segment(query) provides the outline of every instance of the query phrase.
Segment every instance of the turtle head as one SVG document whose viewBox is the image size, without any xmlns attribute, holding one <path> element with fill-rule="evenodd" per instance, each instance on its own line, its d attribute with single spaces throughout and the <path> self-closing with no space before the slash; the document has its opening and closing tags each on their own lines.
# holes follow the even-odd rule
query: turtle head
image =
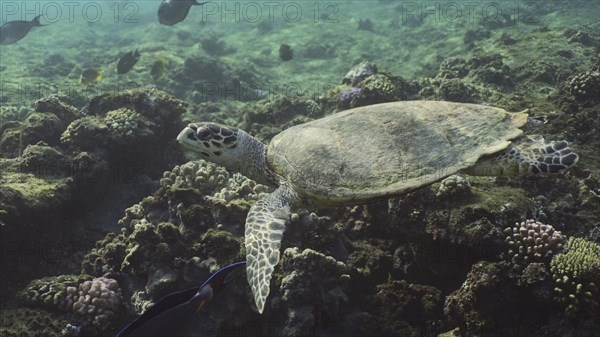
<svg viewBox="0 0 600 337">
<path fill-rule="evenodd" d="M 191 123 L 180 132 L 177 139 L 184 147 L 195 153 L 199 154 L 202 159 L 208 160 L 227 167 L 239 158 L 239 153 L 237 153 L 238 143 L 240 130 L 236 128 L 222 125 L 215 123 L 204 123 Z"/>
<path fill-rule="evenodd" d="M 259 183 L 274 186 L 276 186 L 278 181 L 274 173 L 267 167 L 266 158 L 266 146 L 261 142 L 242 130 L 234 127 L 230 127 L 210 122 L 204 122 L 200 123 L 191 123 L 180 132 L 177 139 L 184 147 L 193 152 L 199 154 L 201 158 L 223 166 L 230 170 L 236 171 Z"/>
</svg>

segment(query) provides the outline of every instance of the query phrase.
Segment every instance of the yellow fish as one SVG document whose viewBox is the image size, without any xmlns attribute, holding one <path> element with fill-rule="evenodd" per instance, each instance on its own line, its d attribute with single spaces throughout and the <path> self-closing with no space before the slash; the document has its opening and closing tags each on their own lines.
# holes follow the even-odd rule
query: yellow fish
<svg viewBox="0 0 600 337">
<path fill-rule="evenodd" d="M 83 84 L 90 84 L 101 80 L 103 76 L 101 71 L 95 68 L 90 68 L 83 70 L 80 76 L 80 83 Z"/>
<path fill-rule="evenodd" d="M 160 58 L 154 62 L 151 68 L 151 69 L 150 73 L 154 81 L 156 81 L 162 77 L 164 75 L 166 68 L 165 60 L 162 58 Z"/>
</svg>

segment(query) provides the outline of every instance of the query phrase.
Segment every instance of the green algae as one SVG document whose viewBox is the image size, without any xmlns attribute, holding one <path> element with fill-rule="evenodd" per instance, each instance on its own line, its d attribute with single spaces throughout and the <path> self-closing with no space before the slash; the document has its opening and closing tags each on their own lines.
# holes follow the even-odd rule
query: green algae
<svg viewBox="0 0 600 337">
<path fill-rule="evenodd" d="M 64 194 L 65 178 L 40 178 L 30 173 L 21 173 L 15 172 L 13 173 L 5 174 L 0 177 L 0 185 L 20 192 L 25 197 L 29 204 L 43 203 L 44 200 L 49 201 L 52 199 Z"/>
</svg>

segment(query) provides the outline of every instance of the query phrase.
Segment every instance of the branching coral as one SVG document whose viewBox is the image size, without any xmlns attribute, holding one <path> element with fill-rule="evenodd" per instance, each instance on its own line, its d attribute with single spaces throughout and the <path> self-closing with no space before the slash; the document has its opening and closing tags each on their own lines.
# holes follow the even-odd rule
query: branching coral
<svg viewBox="0 0 600 337">
<path fill-rule="evenodd" d="M 574 317 L 581 313 L 585 313 L 589 314 L 593 317 L 598 317 L 599 299 L 599 295 L 597 282 L 600 280 L 600 245 L 596 243 L 580 238 L 571 237 L 566 245 L 567 251 L 554 257 L 551 262 L 551 269 L 553 277 L 557 285 L 555 289 L 556 297 L 558 301 L 566 306 L 565 313 L 570 317 Z"/>
</svg>

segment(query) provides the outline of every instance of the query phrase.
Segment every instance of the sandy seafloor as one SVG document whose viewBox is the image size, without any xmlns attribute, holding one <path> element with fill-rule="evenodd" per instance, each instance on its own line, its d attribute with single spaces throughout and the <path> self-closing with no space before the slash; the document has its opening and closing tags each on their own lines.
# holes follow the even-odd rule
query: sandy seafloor
<svg viewBox="0 0 600 337">
<path fill-rule="evenodd" d="M 269 189 L 202 162 L 191 167 L 174 138 L 187 121 L 209 120 L 243 128 L 265 142 L 285 128 L 351 107 L 397 100 L 444 100 L 494 105 L 513 112 L 527 109 L 537 121 L 526 125 L 525 134 L 540 134 L 550 140 L 566 140 L 579 155 L 579 164 L 564 174 L 551 176 L 471 177 L 436 184 L 386 202 L 321 210 L 297 210 L 282 245 L 282 261 L 276 269 L 265 314 L 255 312 L 249 288 L 242 278 L 212 302 L 195 331 L 201 335 L 340 336 L 600 336 L 600 155 L 600 3 L 596 1 L 225 1 L 192 8 L 186 20 L 172 27 L 159 25 L 156 14 L 160 1 L 1 1 L 0 21 L 29 20 L 41 12 L 43 27 L 34 27 L 22 41 L 0 47 L 0 336 L 113 336 L 121 326 L 166 294 L 202 283 L 214 270 L 244 258 L 243 225 L 248 208 Z M 114 304 L 101 302 L 86 313 L 72 308 L 85 282 L 107 283 L 118 281 Z M 529 218 L 564 234 L 554 241 L 525 229 L 517 239 L 508 228 Z M 377 66 L 376 76 L 340 87 L 346 72 L 365 59 Z M 523 262 L 513 255 L 528 234 L 544 256 Z M 137 48 L 142 55 L 128 74 L 118 75 L 115 67 L 121 55 Z M 80 84 L 81 71 L 91 68 L 101 70 L 103 79 L 90 85 Z M 165 73 L 157 80 L 149 73 L 156 60 L 164 60 Z M 279 51 L 282 44 L 291 46 L 294 58 L 283 62 Z M 344 101 L 340 97 L 356 86 L 362 94 Z"/>
</svg>

